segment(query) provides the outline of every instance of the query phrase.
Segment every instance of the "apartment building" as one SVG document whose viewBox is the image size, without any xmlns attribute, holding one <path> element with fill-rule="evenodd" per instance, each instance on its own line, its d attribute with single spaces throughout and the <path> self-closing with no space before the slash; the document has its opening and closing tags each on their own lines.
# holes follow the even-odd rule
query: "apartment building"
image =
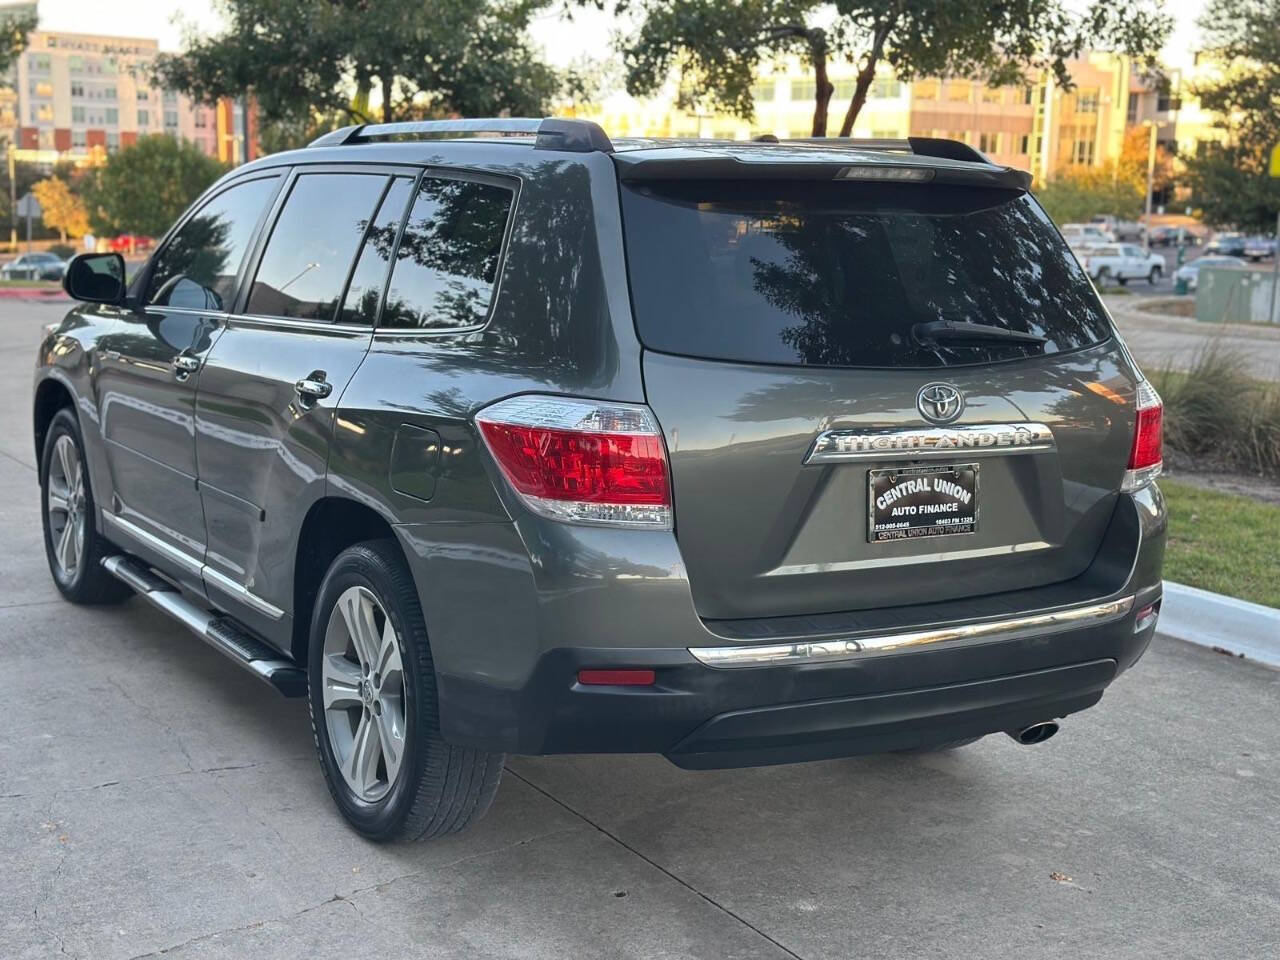
<svg viewBox="0 0 1280 960">
<path fill-rule="evenodd" d="M 154 39 L 37 31 L 30 33 L 27 50 L 19 57 L 7 90 L 0 91 L 0 125 L 27 159 L 47 164 L 67 159 L 89 162 L 147 135 L 165 134 L 193 142 L 205 153 L 233 163 L 252 159 L 257 153 L 256 119 L 251 108 L 247 120 L 242 103 L 225 100 L 214 106 L 197 104 L 184 95 L 157 87 L 151 80 L 151 63 L 160 51 Z"/>
<path fill-rule="evenodd" d="M 1193 149 L 1205 130 L 1186 131 L 1179 119 L 1192 113 L 1178 96 L 1177 77 L 1170 93 L 1162 93 L 1156 83 L 1137 69 L 1130 58 L 1094 51 L 1069 64 L 1074 86 L 1064 90 L 1049 74 L 1015 86 L 993 87 L 974 81 L 949 78 L 922 78 L 909 83 L 898 80 L 886 69 L 877 74 L 852 131 L 857 138 L 945 137 L 964 141 L 999 163 L 1029 170 L 1041 181 L 1068 167 L 1101 165 L 1120 156 L 1127 131 L 1148 122 L 1156 124 L 1158 141 L 1175 151 Z M 599 121 L 612 133 L 635 136 L 695 136 L 742 139 L 769 133 L 785 139 L 810 135 L 816 88 L 812 73 L 796 61 L 761 74 L 753 88 L 757 117 L 750 123 L 726 115 L 695 115 L 674 108 L 672 92 L 642 102 L 619 93 L 576 113 Z M 855 79 L 851 68 L 834 66 L 830 75 L 835 88 L 830 107 L 829 129 L 837 129 L 854 91 Z"/>
</svg>

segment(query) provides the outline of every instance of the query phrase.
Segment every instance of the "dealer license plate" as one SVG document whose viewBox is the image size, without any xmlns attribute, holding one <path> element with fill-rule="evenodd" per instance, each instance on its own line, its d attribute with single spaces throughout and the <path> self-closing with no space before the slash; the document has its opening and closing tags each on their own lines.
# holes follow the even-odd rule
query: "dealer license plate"
<svg viewBox="0 0 1280 960">
<path fill-rule="evenodd" d="M 868 478 L 869 502 L 868 538 L 871 543 L 913 538 L 972 533 L 976 531 L 978 512 L 977 502 L 979 464 L 969 464 L 910 467 L 870 470 Z"/>
</svg>

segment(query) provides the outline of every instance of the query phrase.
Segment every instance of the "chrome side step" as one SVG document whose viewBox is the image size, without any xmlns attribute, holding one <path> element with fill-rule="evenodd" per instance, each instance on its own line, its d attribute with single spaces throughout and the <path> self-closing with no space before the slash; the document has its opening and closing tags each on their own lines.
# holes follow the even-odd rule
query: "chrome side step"
<svg viewBox="0 0 1280 960">
<path fill-rule="evenodd" d="M 180 622 L 208 644 L 288 697 L 305 697 L 307 690 L 306 670 L 285 658 L 230 617 L 208 611 L 193 603 L 139 560 L 123 553 L 103 558 L 102 565 L 107 571 L 130 587 L 149 603 Z"/>
</svg>

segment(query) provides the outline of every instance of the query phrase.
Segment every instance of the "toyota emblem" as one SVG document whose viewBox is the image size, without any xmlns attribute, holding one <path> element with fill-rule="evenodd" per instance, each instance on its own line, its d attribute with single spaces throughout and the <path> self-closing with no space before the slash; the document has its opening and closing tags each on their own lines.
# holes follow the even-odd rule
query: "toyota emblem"
<svg viewBox="0 0 1280 960">
<path fill-rule="evenodd" d="M 917 408 L 924 419 L 934 423 L 948 423 L 957 419 L 964 407 L 963 397 L 958 388 L 946 383 L 935 382 L 924 385 L 917 394 Z"/>
</svg>

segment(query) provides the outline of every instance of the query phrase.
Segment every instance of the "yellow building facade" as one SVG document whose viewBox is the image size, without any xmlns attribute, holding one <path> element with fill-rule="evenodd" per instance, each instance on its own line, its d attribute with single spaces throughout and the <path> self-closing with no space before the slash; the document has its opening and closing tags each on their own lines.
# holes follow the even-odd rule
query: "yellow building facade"
<svg viewBox="0 0 1280 960">
<path fill-rule="evenodd" d="M 1067 167 L 1100 165 L 1119 157 L 1128 130 L 1153 122 L 1159 142 L 1177 151 L 1194 150 L 1199 140 L 1211 136 L 1211 117 L 1202 116 L 1194 102 L 1176 93 L 1191 84 L 1177 72 L 1166 95 L 1126 57 L 1100 52 L 1087 54 L 1069 65 L 1074 86 L 1067 91 L 1048 74 L 1024 85 L 991 88 L 979 82 L 946 78 L 925 78 L 903 83 L 885 69 L 875 79 L 852 131 L 855 138 L 946 137 L 966 142 L 999 163 L 1029 170 L 1040 181 Z M 723 114 L 698 114 L 676 108 L 674 89 L 644 101 L 618 93 L 572 112 L 596 121 L 614 136 L 659 136 L 745 139 L 769 133 L 783 139 L 810 136 L 816 86 L 811 72 L 796 61 L 761 73 L 754 87 L 755 117 L 751 122 Z M 828 129 L 838 129 L 855 87 L 853 67 L 832 66 L 831 79 L 835 88 L 830 107 Z"/>
</svg>

